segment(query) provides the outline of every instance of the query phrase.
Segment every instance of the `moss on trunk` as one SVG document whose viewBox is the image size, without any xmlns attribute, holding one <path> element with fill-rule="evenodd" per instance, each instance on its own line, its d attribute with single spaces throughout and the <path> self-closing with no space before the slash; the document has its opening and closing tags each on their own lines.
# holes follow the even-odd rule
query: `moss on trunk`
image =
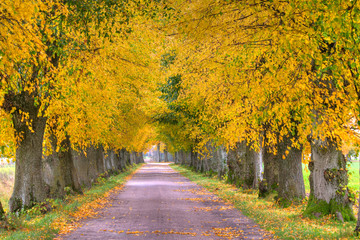
<svg viewBox="0 0 360 240">
<path fill-rule="evenodd" d="M 337 216 L 337 213 L 341 213 L 342 217 L 344 221 L 355 221 L 356 219 L 353 213 L 353 211 L 351 205 L 345 205 L 341 203 L 339 203 L 334 199 L 330 200 L 329 204 L 325 201 L 316 199 L 313 195 L 310 195 L 307 207 L 303 214 L 305 216 L 312 218 L 316 217 L 317 218 L 322 217 L 329 214 Z"/>
<path fill-rule="evenodd" d="M 348 177 L 346 167 L 346 159 L 342 153 L 338 148 L 337 143 L 327 138 L 325 140 L 315 139 L 311 140 L 312 153 L 309 165 L 310 174 L 309 178 L 310 186 L 310 196 L 307 208 L 303 214 L 310 217 L 314 216 L 318 217 L 330 214 L 336 214 L 339 220 L 350 221 L 356 220 L 355 219 L 352 208 L 352 194 L 347 187 L 348 181 Z"/>
</svg>

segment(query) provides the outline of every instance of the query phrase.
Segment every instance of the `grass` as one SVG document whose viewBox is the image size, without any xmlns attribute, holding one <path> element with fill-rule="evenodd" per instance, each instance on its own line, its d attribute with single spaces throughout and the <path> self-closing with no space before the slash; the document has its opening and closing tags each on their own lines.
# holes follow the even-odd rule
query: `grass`
<svg viewBox="0 0 360 240">
<path fill-rule="evenodd" d="M 359 191 L 360 183 L 360 176 L 359 172 L 360 166 L 360 161 L 352 162 L 351 162 L 348 167 L 349 173 L 349 183 L 348 185 L 350 189 L 357 191 Z"/>
<path fill-rule="evenodd" d="M 8 213 L 9 226 L 16 228 L 12 231 L 3 229 L 0 230 L 0 239 L 14 240 L 21 239 L 53 239 L 59 234 L 64 234 L 73 230 L 79 226 L 79 220 L 97 215 L 96 209 L 105 208 L 109 203 L 108 197 L 111 193 L 119 191 L 123 186 L 123 185 L 141 165 L 136 165 L 129 168 L 125 171 L 117 175 L 111 176 L 107 179 L 101 178 L 92 188 L 87 190 L 81 195 L 70 195 L 63 199 L 48 200 L 50 205 L 51 205 L 53 210 L 45 214 L 41 213 L 42 208 L 39 206 L 33 208 L 23 213 L 18 216 Z"/>
<path fill-rule="evenodd" d="M 4 165 L 0 165 L 0 200 L 2 204 L 5 211 L 8 210 L 8 202 L 11 196 L 14 184 L 15 170 L 15 165 L 13 164 L 2 164 Z"/>
<path fill-rule="evenodd" d="M 293 206 L 284 209 L 275 204 L 273 199 L 274 195 L 270 196 L 266 199 L 258 199 L 256 191 L 245 191 L 238 189 L 222 180 L 219 180 L 215 177 L 209 177 L 204 174 L 192 172 L 189 168 L 177 165 L 171 165 L 171 167 L 178 171 L 183 175 L 192 181 L 206 188 L 220 197 L 225 201 L 230 202 L 244 214 L 252 219 L 256 222 L 263 228 L 273 233 L 277 238 L 284 239 L 357 239 L 353 233 L 356 223 L 352 222 L 341 223 L 335 220 L 330 216 L 320 219 L 310 219 L 302 216 L 302 212 L 306 206 L 306 200 L 301 205 Z"/>
</svg>

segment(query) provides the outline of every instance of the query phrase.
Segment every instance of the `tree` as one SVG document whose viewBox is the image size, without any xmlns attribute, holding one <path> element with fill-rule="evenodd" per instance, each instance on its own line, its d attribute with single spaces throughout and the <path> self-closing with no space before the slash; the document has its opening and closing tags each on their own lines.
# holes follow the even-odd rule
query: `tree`
<svg viewBox="0 0 360 240">
<path fill-rule="evenodd" d="M 106 62 L 105 67 L 109 67 L 114 61 L 108 51 L 113 50 L 115 45 L 110 43 L 115 40 L 121 40 L 128 47 L 124 57 L 117 55 L 114 60 L 137 65 L 127 57 L 139 56 L 139 51 L 130 52 L 131 41 L 125 41 L 131 31 L 128 27 L 130 16 L 144 16 L 143 6 L 138 5 L 140 14 L 135 14 L 128 11 L 128 4 L 139 4 L 131 1 L 126 2 L 110 1 L 54 1 L 47 3 L 40 1 L 12 1 L 2 4 L 1 18 L 5 19 L 0 42 L 1 56 L 0 76 L 2 81 L 2 108 L 11 116 L 17 140 L 16 159 L 16 176 L 14 192 L 10 202 L 11 211 L 15 211 L 32 206 L 36 202 L 43 201 L 48 194 L 46 190 L 41 172 L 42 168 L 42 156 L 43 138 L 47 120 L 51 118 L 51 123 L 47 124 L 48 133 L 55 135 L 48 138 L 57 139 L 56 153 L 60 149 L 71 149 L 63 145 L 64 141 L 69 137 L 72 147 L 84 149 L 93 144 L 100 148 L 110 142 L 108 137 L 114 123 L 120 120 L 135 119 L 127 108 L 129 105 L 121 106 L 128 116 L 124 119 L 117 107 L 121 103 L 119 96 L 122 89 L 111 73 L 116 68 L 113 64 L 111 69 L 99 68 L 99 63 Z M 136 88 L 129 86 L 125 90 L 134 89 L 123 97 L 123 101 L 139 88 L 142 94 L 147 91 L 136 84 Z M 69 97 L 85 97 L 78 103 L 83 103 L 82 108 L 75 104 L 79 98 L 72 102 Z M 112 94 L 104 88 L 106 83 L 110 90 L 117 93 L 113 98 L 106 99 Z M 95 103 L 95 99 L 104 104 L 104 108 L 100 110 L 101 105 Z M 130 138 L 136 135 L 136 131 L 129 131 Z M 119 149 L 127 144 L 118 145 L 114 146 Z M 127 80 L 135 77 L 128 73 Z M 78 59 L 90 61 L 81 63 Z M 117 47 L 121 47 L 121 42 L 117 42 Z M 135 45 L 132 50 L 136 50 L 139 45 Z M 77 122 L 79 129 L 74 130 Z M 146 68 L 151 61 L 145 63 Z M 133 29 L 139 26 L 133 24 Z M 150 84 L 145 80 L 140 82 Z M 146 95 L 151 95 L 151 89 Z M 86 137 L 81 136 L 86 131 Z M 70 113 L 66 117 L 63 113 Z M 131 144 L 127 140 L 129 149 Z M 114 101 L 108 106 L 109 101 Z M 97 69 L 93 64 L 97 63 Z M 150 60 L 146 57 L 144 61 Z M 103 82 L 98 81 L 103 78 Z"/>
<path fill-rule="evenodd" d="M 267 146 L 276 149 L 275 153 L 283 152 L 277 161 L 283 167 L 296 162 L 296 171 L 292 172 L 295 177 L 301 179 L 301 150 L 307 143 L 308 135 L 315 141 L 329 139 L 336 142 L 337 148 L 341 146 L 341 142 L 353 139 L 351 117 L 356 110 L 350 110 L 347 106 L 357 106 L 356 100 L 351 104 L 353 97 L 348 97 L 358 86 L 349 84 L 344 76 L 346 61 L 339 60 L 344 50 L 351 47 L 345 47 L 345 36 L 349 36 L 348 29 L 340 26 L 348 26 L 351 21 L 349 15 L 357 7 L 357 3 L 340 3 L 336 1 L 324 2 L 313 1 L 305 3 L 298 1 L 285 2 L 281 1 L 232 2 L 226 3 L 212 1 L 208 2 L 194 1 L 181 11 L 181 19 L 178 23 L 177 41 L 183 46 L 178 50 L 173 72 L 181 73 L 184 92 L 182 95 L 188 106 L 196 109 L 199 123 L 221 130 L 217 132 L 217 137 L 233 145 L 240 137 L 255 142 L 262 130 L 261 125 L 271 120 L 267 134 Z M 342 176 L 346 179 L 343 164 L 331 165 Z M 341 207 L 349 208 L 347 193 L 338 202 Z M 334 184 L 331 191 L 341 191 L 340 184 Z M 326 166 L 326 161 L 318 158 L 319 165 Z M 205 130 L 204 139 L 214 135 Z M 299 187 L 298 197 L 303 198 L 302 187 Z M 352 53 L 346 55 L 350 61 L 356 55 Z M 289 192 L 281 191 L 282 196 L 293 195 Z M 281 182 L 285 185 L 289 179 L 282 177 Z M 339 38 L 338 29 L 343 29 L 343 33 Z M 334 12 L 345 13 L 335 16 Z M 323 177 L 315 181 L 324 181 Z M 316 152 L 317 145 L 312 146 Z M 319 192 L 328 190 L 321 188 Z M 347 46 L 357 46 L 353 43 Z M 332 208 L 328 198 L 327 203 Z"/>
</svg>

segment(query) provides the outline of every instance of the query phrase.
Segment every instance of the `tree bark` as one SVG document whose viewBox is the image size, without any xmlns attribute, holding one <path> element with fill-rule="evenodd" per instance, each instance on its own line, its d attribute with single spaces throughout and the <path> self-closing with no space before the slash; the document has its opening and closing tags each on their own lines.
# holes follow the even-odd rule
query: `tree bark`
<svg viewBox="0 0 360 240">
<path fill-rule="evenodd" d="M 262 147 L 261 149 L 260 147 L 259 152 L 256 152 L 254 158 L 254 165 L 255 173 L 254 180 L 252 188 L 254 189 L 258 189 L 259 184 L 262 179 L 262 172 L 263 170 L 262 165 L 263 161 L 262 156 Z"/>
<path fill-rule="evenodd" d="M 123 157 L 124 155 L 124 160 L 127 166 L 131 166 L 132 164 L 131 158 L 130 156 L 130 152 L 128 152 L 125 148 L 123 154 L 124 154 Z"/>
<path fill-rule="evenodd" d="M 221 179 L 224 177 L 228 169 L 227 162 L 227 154 L 223 146 L 221 146 L 217 148 L 215 154 L 216 152 L 216 158 L 218 159 L 217 163 L 218 162 L 217 168 L 218 178 Z"/>
<path fill-rule="evenodd" d="M 97 172 L 96 177 L 101 174 L 105 172 L 105 168 L 104 155 L 104 148 L 101 146 L 100 146 L 95 149 L 96 153 L 96 164 Z"/>
<path fill-rule="evenodd" d="M 98 159 L 99 157 L 98 149 L 91 145 L 91 146 L 86 149 L 86 157 L 88 172 L 87 170 L 88 176 L 88 178 L 90 179 L 91 185 L 101 172 L 99 171 L 99 167 L 101 170 L 101 165 Z"/>
<path fill-rule="evenodd" d="M 103 157 L 104 167 L 104 171 L 109 172 L 110 172 L 115 169 L 114 168 L 112 161 L 113 161 L 112 157 L 113 159 L 112 151 L 108 150 L 107 150 L 105 154 L 104 152 L 104 159 Z"/>
<path fill-rule="evenodd" d="M 360 232 L 360 196 L 359 194 L 359 198 L 358 202 L 359 206 L 357 223 L 355 230 L 355 234 L 358 236 Z M 360 168 L 359 169 L 360 171 Z"/>
<path fill-rule="evenodd" d="M 241 171 L 241 166 L 239 160 L 239 156 L 238 151 L 239 153 L 241 145 L 238 143 L 237 143 L 235 148 L 234 149 L 230 149 L 228 153 L 228 163 L 227 161 L 228 167 L 228 182 L 229 182 L 236 185 L 238 187 L 242 186 L 241 185 L 240 180 L 238 180 L 238 176 L 240 175 Z"/>
<path fill-rule="evenodd" d="M 355 230 L 355 234 L 358 236 L 360 232 L 360 194 L 359 196 L 358 203 L 359 207 L 358 214 L 357 224 Z M 360 161 L 359 163 L 359 175 L 360 173 Z"/>
<path fill-rule="evenodd" d="M 124 155 L 124 149 L 121 149 L 116 155 L 117 161 L 117 165 L 119 170 L 124 171 L 126 168 L 126 163 Z"/>
<path fill-rule="evenodd" d="M 179 153 L 180 164 L 183 165 L 191 166 L 191 152 L 189 151 L 185 152 L 184 150 L 180 150 Z"/>
<path fill-rule="evenodd" d="M 44 179 L 46 183 L 49 187 L 49 198 L 60 198 L 64 197 L 68 193 L 75 192 L 82 193 L 81 186 L 79 182 L 76 169 L 71 155 L 70 147 L 70 141 L 68 137 L 61 143 L 61 147 L 59 151 L 56 151 L 57 147 L 57 141 L 56 136 L 52 135 L 48 138 L 51 142 L 52 154 L 48 156 L 44 156 L 43 160 L 44 166 Z"/>
<path fill-rule="evenodd" d="M 143 152 L 138 152 L 136 153 L 137 157 L 137 163 L 139 164 L 140 163 L 144 163 L 144 161 Z"/>
<path fill-rule="evenodd" d="M 130 163 L 131 165 L 136 164 L 137 164 L 137 153 L 133 151 L 130 153 Z"/>
<path fill-rule="evenodd" d="M 1 202 L 0 200 L 0 221 L 2 221 L 6 219 L 6 215 Z"/>
<path fill-rule="evenodd" d="M 192 150 L 194 149 L 191 149 L 190 154 L 190 166 L 195 168 L 196 172 L 198 170 L 198 166 L 197 166 L 198 164 L 197 163 L 199 162 L 197 157 L 197 153 Z"/>
<path fill-rule="evenodd" d="M 285 207 L 289 206 L 293 202 L 302 200 L 305 196 L 305 189 L 303 177 L 302 166 L 302 147 L 299 149 L 293 147 L 292 144 L 291 138 L 287 137 L 284 137 L 282 142 L 278 144 L 279 177 L 278 198 L 281 204 Z M 288 151 L 288 154 L 285 153 Z"/>
<path fill-rule="evenodd" d="M 3 103 L 1 107 L 7 112 L 11 114 L 16 136 L 16 137 L 20 137 L 17 144 L 16 155 L 15 182 L 12 196 L 9 202 L 10 211 L 13 212 L 32 207 L 34 203 L 44 201 L 48 193 L 48 188 L 45 186 L 42 171 L 42 146 L 45 127 L 47 118 L 40 116 L 39 111 L 41 103 L 35 101 L 38 93 L 36 90 L 31 93 L 24 91 L 17 93 L 10 91 L 5 94 Z M 28 115 L 28 119 L 24 121 L 24 115 L 21 113 L 25 113 Z M 37 71 L 34 74 L 34 79 L 29 79 L 29 81 L 33 81 L 36 77 Z"/>
<path fill-rule="evenodd" d="M 185 158 L 185 154 L 183 150 L 180 150 L 179 153 L 180 163 L 181 165 L 185 165 L 186 163 Z"/>
<path fill-rule="evenodd" d="M 335 214 L 341 218 L 342 217 L 344 221 L 351 221 L 355 220 L 352 208 L 352 203 L 349 197 L 349 191 L 347 187 L 348 181 L 348 177 L 346 167 L 346 160 L 341 151 L 337 149 L 337 144 L 328 138 L 323 141 L 316 139 L 311 141 L 311 161 L 309 165 L 310 174 L 309 178 L 310 184 L 310 195 L 307 207 L 304 213 L 307 216 L 315 216 L 317 217 L 329 214 Z"/>
<path fill-rule="evenodd" d="M 268 139 L 267 132 L 267 126 L 265 124 L 264 137 L 264 145 L 262 153 L 263 153 L 263 160 L 264 168 L 263 179 L 259 184 L 259 197 L 265 197 L 271 192 L 274 190 L 277 190 L 279 183 L 279 156 L 274 154 L 271 150 L 272 150 Z"/>
<path fill-rule="evenodd" d="M 32 113 L 32 130 L 29 129 L 24 122 L 21 122 L 21 118 L 18 114 L 14 113 L 13 118 L 14 125 L 16 132 L 22 135 L 21 139 L 16 150 L 16 160 L 15 181 L 13 193 L 10 199 L 9 204 L 10 211 L 14 212 L 23 209 L 31 208 L 35 203 L 44 201 L 48 197 L 49 189 L 45 185 L 42 172 L 43 168 L 42 161 L 42 149 L 43 138 L 46 122 L 46 118 L 40 117 Z"/>
<path fill-rule="evenodd" d="M 79 152 L 73 149 L 71 149 L 71 155 L 74 162 L 74 165 L 76 169 L 80 185 L 82 186 L 89 187 L 87 188 L 91 187 L 92 181 L 91 182 L 91 178 L 89 175 L 89 164 L 90 164 L 87 158 L 83 152 L 81 151 Z"/>
<path fill-rule="evenodd" d="M 178 157 L 179 153 L 180 152 L 175 152 L 174 155 L 174 163 L 177 164 L 181 161 L 179 161 L 179 155 Z"/>
<path fill-rule="evenodd" d="M 168 161 L 170 162 L 174 162 L 174 155 L 171 153 L 167 152 L 168 156 Z"/>
<path fill-rule="evenodd" d="M 160 143 L 158 143 L 157 146 L 157 154 L 158 158 L 157 159 L 158 161 L 156 162 L 161 162 L 161 156 L 160 147 Z"/>
<path fill-rule="evenodd" d="M 167 148 L 165 145 L 164 154 L 164 161 L 166 162 L 170 161 L 168 159 L 168 153 Z"/>
<path fill-rule="evenodd" d="M 112 150 L 108 150 L 106 154 L 106 158 L 104 155 L 104 161 L 105 171 L 106 171 L 110 174 L 114 174 L 118 173 L 121 169 L 120 165 L 119 160 L 116 155 L 114 151 Z"/>
<path fill-rule="evenodd" d="M 256 171 L 256 165 L 257 157 L 258 153 L 252 148 L 252 145 L 248 145 L 250 144 L 246 145 L 246 153 L 245 160 L 246 158 L 245 167 L 244 181 L 243 188 L 246 189 L 256 189 L 257 187 L 257 183 L 256 185 L 257 180 Z"/>
<path fill-rule="evenodd" d="M 249 145 L 248 147 L 245 140 L 240 143 L 237 143 L 236 148 L 229 151 L 228 155 L 229 181 L 234 184 L 238 187 L 242 187 L 244 189 L 249 189 L 253 187 L 255 176 L 255 156 L 254 150 L 251 149 Z"/>
<path fill-rule="evenodd" d="M 220 159 L 217 155 L 217 150 L 215 146 L 210 141 L 205 145 L 205 149 L 201 155 L 201 169 L 203 172 L 210 173 L 210 174 L 217 173 L 218 167 L 218 161 L 220 161 Z"/>
<path fill-rule="evenodd" d="M 251 145 L 246 145 L 245 160 L 244 172 L 243 181 L 243 188 L 246 189 L 256 189 L 258 184 L 257 185 L 257 180 L 256 165 L 258 158 L 258 154 L 254 149 L 253 150 Z"/>
</svg>

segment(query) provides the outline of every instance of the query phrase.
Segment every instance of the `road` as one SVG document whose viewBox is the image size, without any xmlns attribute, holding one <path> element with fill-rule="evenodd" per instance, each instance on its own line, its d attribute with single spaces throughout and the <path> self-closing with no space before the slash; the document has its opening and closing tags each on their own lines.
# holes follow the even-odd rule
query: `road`
<svg viewBox="0 0 360 240">
<path fill-rule="evenodd" d="M 98 218 L 84 220 L 81 227 L 70 234 L 61 237 L 61 239 L 100 239 L 104 240 L 113 239 L 167 239 L 171 240 L 176 239 L 270 239 L 270 235 L 258 227 L 254 222 L 243 215 L 237 210 L 214 195 L 190 181 L 172 169 L 165 163 L 150 163 L 143 166 L 126 184 L 122 192 L 112 196 L 112 205 L 101 211 Z"/>
</svg>

